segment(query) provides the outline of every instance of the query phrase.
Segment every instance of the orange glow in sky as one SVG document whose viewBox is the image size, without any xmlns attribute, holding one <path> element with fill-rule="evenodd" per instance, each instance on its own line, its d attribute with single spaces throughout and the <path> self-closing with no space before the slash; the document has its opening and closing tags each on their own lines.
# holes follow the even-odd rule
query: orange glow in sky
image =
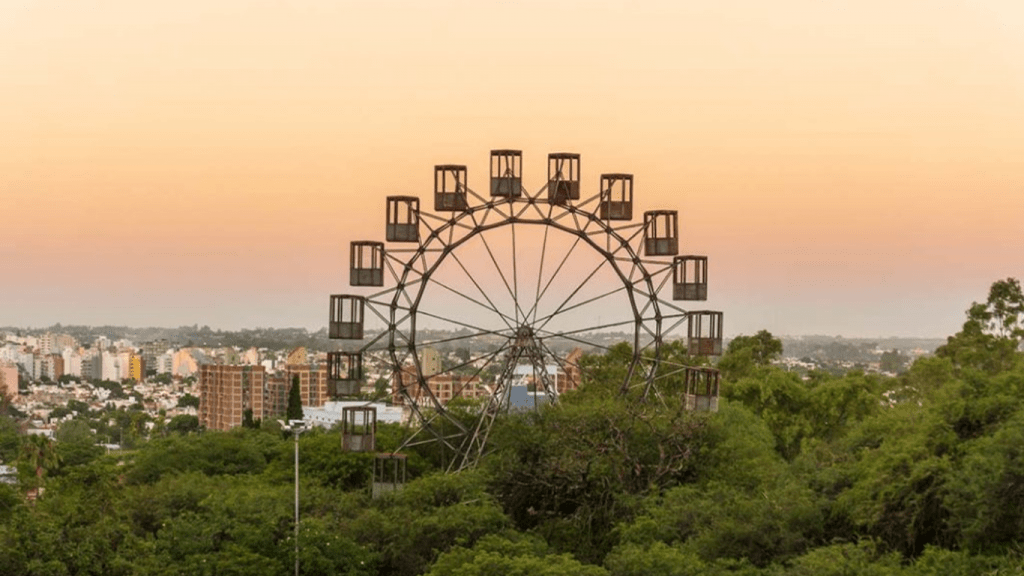
<svg viewBox="0 0 1024 576">
<path fill-rule="evenodd" d="M 323 327 L 328 294 L 347 291 L 348 242 L 383 237 L 385 195 L 431 193 L 433 164 L 467 163 L 471 185 L 483 190 L 490 148 L 523 149 L 527 188 L 541 187 L 548 151 L 581 152 L 584 185 L 595 189 L 601 172 L 635 173 L 638 210 L 679 209 L 684 251 L 709 254 L 711 307 L 726 311 L 727 337 L 767 328 L 777 334 L 912 335 L 945 337 L 957 330 L 971 301 L 984 299 L 993 280 L 1024 276 L 1024 2 L 739 0 L 729 2 L 552 0 L 516 2 L 279 1 L 151 2 L 110 1 L 95 3 L 7 2 L 0 24 L 0 325 L 90 324 Z"/>
</svg>

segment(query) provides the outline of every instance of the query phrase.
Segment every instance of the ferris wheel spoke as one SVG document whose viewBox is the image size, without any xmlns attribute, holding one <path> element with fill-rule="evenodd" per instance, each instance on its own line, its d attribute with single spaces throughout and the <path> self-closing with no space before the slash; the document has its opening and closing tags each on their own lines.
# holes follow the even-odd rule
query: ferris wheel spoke
<svg viewBox="0 0 1024 576">
<path fill-rule="evenodd" d="M 601 260 L 595 268 L 584 279 L 551 314 L 545 317 L 537 329 L 540 330 L 544 328 L 550 321 L 561 313 L 563 309 L 576 295 L 582 289 L 584 285 L 592 279 L 608 262 L 607 260 Z"/>
<path fill-rule="evenodd" d="M 474 365 L 482 360 L 483 362 L 469 377 L 471 383 L 475 378 L 480 386 L 480 375 L 489 367 L 496 364 L 496 359 L 512 347 L 507 343 L 494 350 L 472 358 L 470 360 L 451 368 L 450 371 L 460 369 L 469 366 Z M 453 391 L 453 398 L 457 397 L 461 397 L 462 391 L 467 388 L 464 386 L 459 389 L 457 396 Z"/>
<path fill-rule="evenodd" d="M 405 263 L 385 249 L 385 257 L 384 262 L 389 271 L 391 278 L 395 283 L 396 287 L 383 291 L 379 294 L 383 295 L 383 294 L 398 290 L 398 286 L 402 285 L 402 276 L 396 267 L 396 262 L 401 269 L 405 269 Z"/>
<path fill-rule="evenodd" d="M 569 360 L 569 356 L 579 351 L 577 358 L 582 357 L 582 350 L 578 346 L 572 351 L 565 355 L 561 355 L 553 349 L 549 347 L 545 339 L 538 339 L 539 346 L 543 349 L 545 355 L 553 359 L 557 369 L 562 371 L 568 377 L 566 370 L 566 366 L 571 366 L 579 370 L 580 368 L 578 361 Z M 553 383 L 556 389 L 555 391 L 557 394 L 557 382 Z M 576 381 L 576 385 L 580 384 Z"/>
<path fill-rule="evenodd" d="M 659 370 L 653 375 L 653 380 L 667 380 L 675 377 L 681 374 L 685 374 L 686 371 L 693 367 L 682 364 L 662 359 L 658 362 L 659 368 L 663 366 L 668 368 L 668 371 Z"/>
<path fill-rule="evenodd" d="M 395 318 L 393 322 L 389 322 L 389 331 L 392 336 L 389 341 L 389 347 L 395 347 L 395 339 L 400 339 L 407 344 L 412 341 L 411 336 L 401 328 L 410 322 L 412 315 L 408 308 L 403 308 L 395 304 L 391 308 L 393 313 L 401 311 L 405 312 L 404 316 L 399 317 L 395 313 Z"/>
<path fill-rule="evenodd" d="M 460 440 L 468 430 L 462 423 L 455 419 L 449 417 L 443 409 L 439 411 L 429 406 L 423 406 L 431 410 L 429 415 L 425 415 L 419 404 L 409 396 L 403 394 L 403 399 L 409 402 L 410 409 L 415 417 L 422 425 L 408 438 L 399 446 L 399 450 L 436 441 L 443 444 L 450 450 L 457 452 L 458 446 L 449 440 Z M 437 418 L 442 418 L 458 427 L 461 432 L 453 434 L 444 434 L 436 427 L 431 425 Z M 415 440 L 419 436 L 426 436 L 428 432 L 432 438 L 424 440 Z"/>
<path fill-rule="evenodd" d="M 473 284 L 490 306 L 490 309 L 496 312 L 510 330 L 513 330 L 513 325 L 507 320 L 509 320 L 508 316 L 500 311 L 497 306 L 479 284 L 456 253 L 452 251 L 451 255 L 454 260 L 462 270 L 470 281 Z"/>
<path fill-rule="evenodd" d="M 543 331 L 541 338 L 546 339 L 562 337 L 568 337 L 572 335 L 598 331 L 603 329 L 633 325 L 637 322 L 634 318 L 627 319 L 595 326 L 589 326 L 572 330 L 554 331 Z M 581 341 L 584 343 L 590 343 L 586 341 Z"/>
<path fill-rule="evenodd" d="M 595 203 L 600 200 L 600 193 L 587 197 L 586 199 L 576 203 L 575 207 L 579 209 L 583 208 L 590 204 L 590 203 L 595 202 Z"/>
<path fill-rule="evenodd" d="M 488 200 L 467 186 L 463 186 L 467 194 L 467 201 L 470 196 L 476 199 L 483 205 L 488 203 Z"/>
<path fill-rule="evenodd" d="M 542 244 L 540 255 L 534 301 L 530 311 L 528 313 L 529 320 L 531 324 L 536 324 L 536 314 L 538 309 L 538 305 L 541 297 L 541 284 L 543 280 L 544 265 L 546 260 L 548 236 L 549 232 L 549 227 L 545 225 L 544 230 Z"/>
<path fill-rule="evenodd" d="M 417 372 L 404 367 L 396 376 L 400 385 L 399 392 L 403 399 L 424 425 L 423 428 L 430 428 L 430 424 L 439 417 L 455 425 L 462 431 L 455 437 L 460 437 L 468 430 L 464 424 L 453 418 L 445 411 L 444 405 L 437 397 L 426 382 L 422 375 Z M 432 428 L 431 433 L 440 440 L 440 431 Z M 428 408 L 430 411 L 429 415 L 424 415 L 422 408 Z M 409 384 L 405 383 L 408 376 Z"/>
<path fill-rule="evenodd" d="M 512 264 L 513 286 L 513 299 L 515 303 L 516 319 L 517 326 L 521 319 L 525 322 L 525 315 L 522 314 L 519 303 L 518 268 L 518 258 L 516 240 L 516 228 L 514 220 L 510 227 L 511 231 L 512 251 Z"/>
<path fill-rule="evenodd" d="M 377 300 L 387 295 L 392 294 L 396 291 L 396 287 L 388 287 L 380 290 L 380 291 L 369 294 L 365 296 L 366 301 L 369 302 L 372 300 Z"/>
<path fill-rule="evenodd" d="M 608 297 L 613 296 L 619 293 L 627 291 L 627 286 L 621 286 L 619 287 L 604 293 L 587 299 L 569 306 L 561 308 L 557 313 L 567 313 L 574 310 Z M 541 319 L 545 322 L 541 325 L 541 329 L 549 322 L 553 315 Z M 634 321 L 632 318 L 630 322 Z"/>
<path fill-rule="evenodd" d="M 430 282 L 480 307 L 496 314 L 502 319 L 505 324 L 511 328 L 508 322 L 509 318 L 499 310 L 491 304 L 484 303 L 451 287 L 444 283 L 434 278 L 430 278 Z"/>
<path fill-rule="evenodd" d="M 463 322 L 418 309 L 417 314 L 449 323 L 455 325 L 477 331 L 483 334 L 506 337 L 509 336 L 499 331 L 480 327 L 469 323 Z"/>
<path fill-rule="evenodd" d="M 360 352 L 370 351 L 374 350 L 373 346 L 384 339 L 388 333 L 386 330 L 382 330 L 375 336 L 368 341 L 360 348 Z M 386 348 L 382 348 L 378 350 L 383 350 Z"/>
<path fill-rule="evenodd" d="M 515 298 L 515 293 L 496 258 L 490 244 L 487 240 L 485 235 L 481 234 L 480 237 L 481 241 L 489 256 L 510 297 L 512 297 L 514 302 L 515 311 L 517 318 L 521 316 L 522 311 L 518 302 Z"/>
<path fill-rule="evenodd" d="M 539 311 L 539 304 L 546 294 L 549 288 L 557 277 L 581 241 L 579 237 L 576 238 L 561 260 L 559 264 L 545 285 L 542 291 L 540 291 L 534 302 L 531 312 L 533 319 L 532 324 L 536 325 L 537 321 L 537 315 Z M 542 253 L 542 264 L 545 257 L 546 249 Z M 538 281 L 538 286 L 542 279 L 539 274 Z"/>
<path fill-rule="evenodd" d="M 453 440 L 461 440 L 464 434 L 463 432 L 459 432 L 445 435 L 437 433 L 431 434 L 432 438 L 426 438 L 415 440 L 416 436 L 428 436 L 421 431 L 431 428 L 428 425 L 438 417 L 433 415 L 429 420 L 424 423 L 425 425 L 415 432 L 413 437 L 409 440 L 403 443 L 399 449 L 402 450 L 439 441 L 443 441 L 448 449 L 454 452 L 457 450 L 457 446 L 449 441 Z"/>
<path fill-rule="evenodd" d="M 435 346 L 437 345 L 468 340 L 485 336 L 492 336 L 496 333 L 489 331 L 477 331 L 468 334 L 464 334 L 443 338 L 418 342 L 419 345 L 426 346 Z M 468 362 L 455 367 L 460 367 L 473 362 L 473 359 Z M 504 334 L 504 336 L 511 337 L 511 334 Z"/>
<path fill-rule="evenodd" d="M 649 273 L 651 278 L 656 279 L 661 276 L 660 280 L 656 280 L 656 285 L 654 288 L 654 293 L 649 296 L 656 298 L 669 283 L 672 279 L 671 266 L 667 266 L 663 268 Z"/>
<path fill-rule="evenodd" d="M 682 314 L 663 315 L 663 320 L 673 320 L 678 318 L 679 319 L 669 325 L 667 329 L 663 328 L 662 330 L 662 334 L 671 334 L 677 328 L 687 321 L 690 314 L 684 313 Z"/>
<path fill-rule="evenodd" d="M 443 226 L 449 223 L 450 219 L 438 215 L 428 211 L 420 211 L 420 222 L 424 222 L 427 220 L 431 220 L 439 223 Z M 436 232 L 436 229 L 428 225 L 427 227 L 431 232 L 432 234 Z"/>
<path fill-rule="evenodd" d="M 378 318 L 384 327 L 381 332 L 383 334 L 387 332 L 387 327 L 390 323 L 389 318 L 380 312 L 383 310 L 389 310 L 390 308 L 389 303 L 377 300 L 372 300 L 368 298 L 366 301 L 366 308 L 372 316 Z M 380 337 L 379 335 L 375 340 Z"/>
<path fill-rule="evenodd" d="M 602 350 L 606 352 L 612 350 L 612 347 L 592 340 L 588 340 L 576 336 L 571 333 L 551 333 L 542 336 L 538 336 L 538 340 L 542 342 L 552 339 L 563 339 L 592 348 Z M 588 328 L 587 331 L 592 330 L 592 328 Z"/>
</svg>

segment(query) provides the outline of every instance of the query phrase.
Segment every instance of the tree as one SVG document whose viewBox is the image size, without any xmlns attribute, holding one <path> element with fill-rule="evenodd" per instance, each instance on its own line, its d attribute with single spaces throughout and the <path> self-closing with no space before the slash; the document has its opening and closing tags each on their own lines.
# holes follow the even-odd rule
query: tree
<svg viewBox="0 0 1024 576">
<path fill-rule="evenodd" d="M 471 547 L 456 547 L 440 555 L 426 576 L 487 576 L 498 574 L 513 576 L 558 576 L 569 574 L 588 576 L 600 576 L 609 574 L 606 570 L 597 566 L 582 564 L 570 555 L 553 553 L 542 540 L 533 536 L 525 536 L 512 532 L 506 537 L 488 534 Z"/>
<path fill-rule="evenodd" d="M 87 422 L 80 420 L 70 420 L 60 424 L 56 429 L 54 433 L 54 439 L 61 443 L 78 443 L 91 445 L 95 443 L 95 436 Z"/>
<path fill-rule="evenodd" d="M 53 441 L 42 435 L 31 434 L 24 437 L 21 444 L 21 453 L 22 463 L 24 467 L 22 471 L 35 478 L 26 481 L 29 486 L 37 489 L 42 486 L 46 473 L 56 468 L 60 463 L 60 458 L 57 452 Z"/>
<path fill-rule="evenodd" d="M 300 384 L 299 376 L 294 374 L 292 381 L 292 385 L 289 392 L 288 405 L 286 415 L 288 420 L 302 420 L 304 416 L 302 406 Z"/>
<path fill-rule="evenodd" d="M 54 436 L 57 441 L 56 449 L 62 463 L 62 469 L 69 466 L 77 466 L 89 463 L 103 453 L 103 448 L 96 445 L 96 437 L 85 420 L 73 419 L 60 424 L 55 431 Z"/>
<path fill-rule="evenodd" d="M 728 386 L 723 386 L 723 397 L 731 401 L 739 401 L 761 419 L 770 429 L 776 440 L 776 450 L 788 460 L 799 454 L 802 439 L 809 433 L 811 425 L 807 417 L 809 402 L 809 390 L 799 375 L 793 372 L 787 372 L 778 367 L 767 366 L 748 370 L 747 375 L 730 382 Z M 749 349 L 742 349 L 737 355 L 749 356 Z"/>
<path fill-rule="evenodd" d="M 246 428 L 255 429 L 259 429 L 260 425 L 258 421 L 254 420 L 253 415 L 253 410 L 250 408 L 248 408 L 243 411 L 243 415 L 242 426 Z"/>
<path fill-rule="evenodd" d="M 969 369 L 980 370 L 991 375 L 1009 369 L 1016 361 L 1017 351 L 1024 340 L 1024 295 L 1018 280 L 1010 278 L 995 282 L 990 289 L 988 300 L 984 303 L 973 303 L 967 312 L 967 319 L 960 332 L 948 338 L 947 343 L 936 350 L 936 355 L 950 359 L 958 369 Z"/>
<path fill-rule="evenodd" d="M 156 374 L 154 370 L 154 375 L 148 380 L 152 383 L 163 384 L 168 385 L 173 383 L 173 376 L 169 373 L 164 373 Z"/>
<path fill-rule="evenodd" d="M 755 364 L 763 366 L 769 364 L 782 355 L 783 347 L 781 340 L 775 337 L 768 331 L 762 329 L 752 336 L 738 336 L 730 341 L 727 352 L 736 352 L 743 349 L 749 349 L 753 360 Z"/>
<path fill-rule="evenodd" d="M 434 474 L 419 478 L 406 484 L 404 488 L 388 497 L 377 500 L 350 522 L 351 533 L 355 540 L 371 551 L 379 553 L 379 574 L 406 576 L 423 574 L 438 555 L 456 546 L 471 547 L 480 539 L 489 534 L 499 533 L 509 527 L 509 520 L 493 497 L 487 493 L 484 475 L 477 471 L 464 471 L 456 474 Z"/>
<path fill-rule="evenodd" d="M 685 411 L 679 397 L 665 397 L 665 403 L 641 403 L 616 393 L 622 377 L 608 382 L 594 382 L 594 387 L 566 393 L 559 403 L 536 412 L 508 416 L 495 426 L 490 440 L 496 450 L 483 464 L 493 473 L 492 490 L 508 512 L 518 529 L 541 535 L 557 552 L 570 552 L 583 561 L 597 564 L 616 542 L 613 528 L 633 513 L 637 496 L 693 479 L 706 450 L 708 420 L 706 415 Z M 597 371 L 612 367 L 592 364 Z"/>
<path fill-rule="evenodd" d="M 18 456 L 19 448 L 19 433 L 17 422 L 9 416 L 4 415 L 0 415 L 0 463 L 12 462 Z"/>
<path fill-rule="evenodd" d="M 906 361 L 898 349 L 894 349 L 890 351 L 883 352 L 880 359 L 879 367 L 882 372 L 897 373 L 903 371 Z"/>
<path fill-rule="evenodd" d="M 194 407 L 198 409 L 200 402 L 199 398 L 188 393 L 187 393 L 179 398 L 177 405 L 179 407 Z"/>
<path fill-rule="evenodd" d="M 89 404 L 85 402 L 78 400 L 74 399 L 70 399 L 67 404 L 67 408 L 72 412 L 84 416 L 89 414 L 90 408 Z"/>
<path fill-rule="evenodd" d="M 750 375 L 756 368 L 769 366 L 771 362 L 781 356 L 783 349 L 782 342 L 766 330 L 761 330 L 752 336 L 741 335 L 731 340 L 718 366 L 725 380 L 734 380 Z"/>
<path fill-rule="evenodd" d="M 197 431 L 200 429 L 198 417 L 191 415 L 178 415 L 171 419 L 167 426 L 167 430 L 171 432 L 176 432 L 180 434 L 186 434 Z"/>
<path fill-rule="evenodd" d="M 381 377 L 376 380 L 374 387 L 374 397 L 379 399 L 384 397 L 388 394 L 389 382 L 386 378 Z"/>
<path fill-rule="evenodd" d="M 986 330 L 1000 337 L 1014 339 L 1019 343 L 1024 337 L 1024 295 L 1019 280 L 1011 278 L 994 282 L 990 288 L 988 299 L 984 305 L 974 304 L 971 309 L 976 318 L 983 323 Z"/>
</svg>

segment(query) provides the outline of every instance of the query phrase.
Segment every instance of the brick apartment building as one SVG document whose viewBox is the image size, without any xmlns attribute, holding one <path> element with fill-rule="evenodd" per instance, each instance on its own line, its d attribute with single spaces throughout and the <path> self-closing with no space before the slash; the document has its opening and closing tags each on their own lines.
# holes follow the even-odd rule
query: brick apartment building
<svg viewBox="0 0 1024 576">
<path fill-rule="evenodd" d="M 442 405 L 457 397 L 469 399 L 483 397 L 487 397 L 491 391 L 483 386 L 478 376 L 472 377 L 449 373 L 432 375 L 426 379 L 430 391 Z M 415 372 L 411 369 L 406 369 L 396 374 L 392 389 L 392 402 L 396 405 L 404 405 L 404 398 L 400 392 L 402 387 L 408 387 L 407 392 L 418 404 L 421 400 L 426 401 L 424 392 L 416 383 Z"/>
<path fill-rule="evenodd" d="M 288 395 L 294 376 L 298 376 L 303 406 L 320 407 L 329 399 L 326 367 L 306 365 L 287 365 L 277 374 L 268 375 L 264 366 L 203 364 L 199 366 L 199 422 L 208 429 L 227 430 L 242 424 L 245 410 L 252 410 L 252 419 L 264 419 L 283 416 L 287 411 Z"/>
<path fill-rule="evenodd" d="M 264 394 L 266 379 L 264 366 L 201 364 L 199 368 L 199 423 L 209 429 L 226 430 L 242 424 L 245 410 L 252 409 L 253 418 L 262 418 L 265 412 L 264 405 Z"/>
</svg>

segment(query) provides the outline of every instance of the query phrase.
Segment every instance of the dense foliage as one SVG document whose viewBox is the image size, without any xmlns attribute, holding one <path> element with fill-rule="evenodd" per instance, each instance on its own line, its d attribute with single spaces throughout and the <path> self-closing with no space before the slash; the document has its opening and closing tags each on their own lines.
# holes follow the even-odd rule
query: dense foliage
<svg viewBox="0 0 1024 576">
<path fill-rule="evenodd" d="M 815 372 L 804 378 L 770 363 L 782 351 L 768 332 L 735 339 L 720 362 L 725 378 L 720 410 L 714 414 L 687 412 L 672 394 L 646 400 L 620 395 L 614 385 L 628 347 L 588 360 L 590 379 L 581 391 L 565 394 L 560 405 L 501 419 L 492 435 L 494 450 L 475 471 L 444 475 L 433 468 L 437 456 L 426 451 L 409 453 L 412 479 L 403 490 L 375 500 L 369 496 L 372 455 L 341 452 L 338 431 L 311 431 L 301 437 L 301 500 L 300 561 L 304 574 L 468 575 L 854 575 L 1024 574 L 1024 364 L 1019 283 L 1009 279 L 996 284 L 987 303 L 973 305 L 964 326 L 935 356 L 919 358 L 896 378 L 853 371 L 839 377 Z M 293 440 L 273 422 L 225 433 L 200 430 L 190 422 L 171 420 L 162 437 L 116 455 L 97 452 L 93 431 L 72 422 L 61 427 L 54 442 L 21 435 L 12 418 L 0 418 L 0 457 L 19 463 L 19 488 L 0 484 L 0 574 L 283 574 L 293 567 Z M 382 452 L 395 449 L 401 430 L 381 424 L 377 442 Z M 35 501 L 26 500 L 24 492 L 43 488 Z"/>
</svg>

